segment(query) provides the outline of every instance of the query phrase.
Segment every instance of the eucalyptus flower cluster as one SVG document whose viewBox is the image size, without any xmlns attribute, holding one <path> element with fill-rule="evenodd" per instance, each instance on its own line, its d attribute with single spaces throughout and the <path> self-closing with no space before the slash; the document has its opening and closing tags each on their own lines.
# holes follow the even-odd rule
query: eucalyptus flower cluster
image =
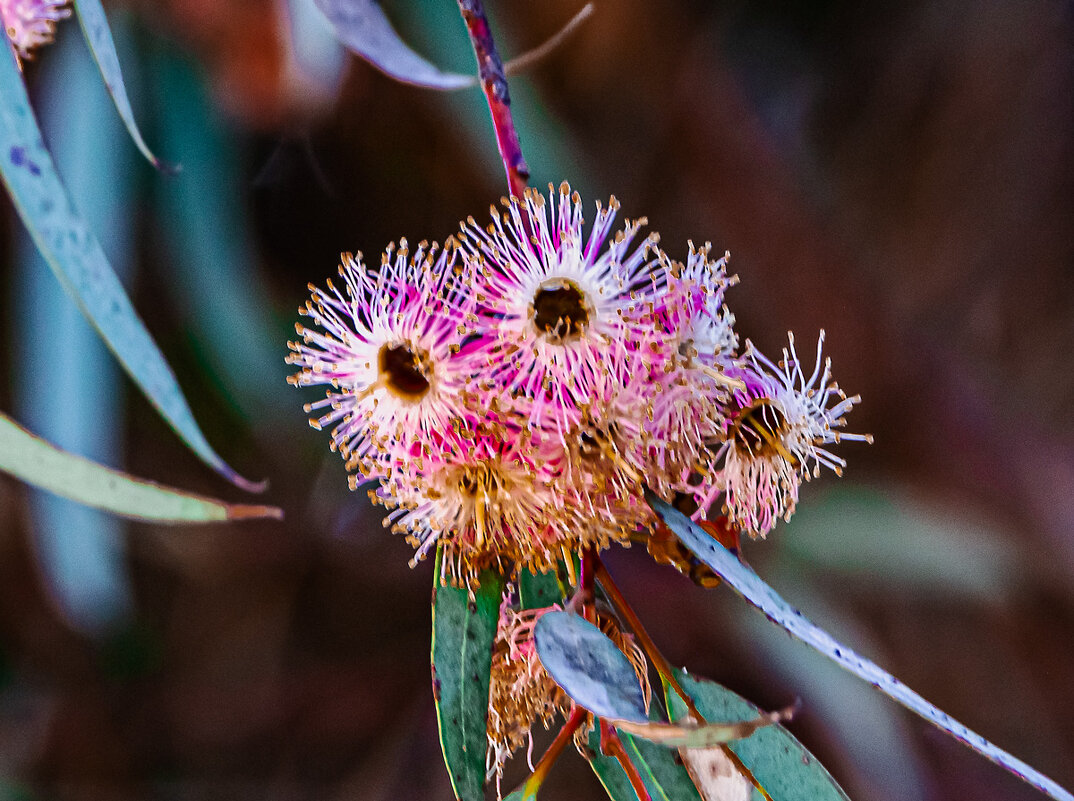
<svg viewBox="0 0 1074 801">
<path fill-rule="evenodd" d="M 373 480 L 372 499 L 389 509 L 385 524 L 409 537 L 419 561 L 440 546 L 445 581 L 473 588 L 482 570 L 544 572 L 589 545 L 601 550 L 613 542 L 628 543 L 654 521 L 642 494 L 646 487 L 705 518 L 714 508 L 751 536 L 763 536 L 795 510 L 801 484 L 826 466 L 838 473 L 846 463 L 829 449 L 841 439 L 868 440 L 864 435 L 841 433 L 845 414 L 859 401 L 838 389 L 818 341 L 815 364 L 802 366 L 792 336 L 778 363 L 764 356 L 748 340 L 742 348 L 723 297 L 736 278 L 727 274 L 728 253 L 714 259 L 710 245 L 690 246 L 683 262 L 662 249 L 657 234 L 642 235 L 645 219 L 629 220 L 615 231 L 619 202 L 597 203 L 592 223 L 586 229 L 582 200 L 566 185 L 505 200 L 485 226 L 470 217 L 443 247 L 423 242 L 412 249 L 405 240 L 389 246 L 377 264 L 367 264 L 360 254 L 343 254 L 337 283 L 311 287 L 311 299 L 299 310 L 312 324 L 297 326 L 288 361 L 301 369 L 290 381 L 298 386 L 327 385 L 326 397 L 306 406 L 316 428 L 332 428 L 332 444 L 353 472 L 352 487 Z"/>
</svg>

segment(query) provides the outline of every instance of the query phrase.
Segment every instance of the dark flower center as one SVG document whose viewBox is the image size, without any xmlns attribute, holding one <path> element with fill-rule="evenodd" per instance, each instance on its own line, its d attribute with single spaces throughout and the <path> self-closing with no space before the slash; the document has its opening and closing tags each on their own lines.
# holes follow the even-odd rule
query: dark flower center
<svg viewBox="0 0 1074 801">
<path fill-rule="evenodd" d="M 778 455 L 787 456 L 787 451 L 782 442 L 783 436 L 788 432 L 789 426 L 786 416 L 766 398 L 761 398 L 741 410 L 732 422 L 729 436 L 737 447 L 757 457 L 766 458 Z"/>
<path fill-rule="evenodd" d="M 540 287 L 533 298 L 533 321 L 538 330 L 547 333 L 550 340 L 562 342 L 583 332 L 589 321 L 589 314 L 584 293 L 572 282 L 566 279 L 553 279 Z"/>
<path fill-rule="evenodd" d="M 413 401 L 421 399 L 429 390 L 430 384 L 426 376 L 424 354 L 416 353 L 407 345 L 392 345 L 386 344 L 379 350 L 378 361 L 378 369 L 387 389 L 400 398 Z"/>
</svg>

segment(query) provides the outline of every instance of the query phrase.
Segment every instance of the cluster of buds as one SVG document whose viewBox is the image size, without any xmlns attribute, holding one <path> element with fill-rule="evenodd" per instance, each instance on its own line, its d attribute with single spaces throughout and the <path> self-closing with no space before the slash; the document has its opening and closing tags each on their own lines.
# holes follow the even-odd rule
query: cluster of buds
<svg viewBox="0 0 1074 801">
<path fill-rule="evenodd" d="M 407 535 L 420 561 L 438 545 L 443 551 L 443 580 L 472 588 L 481 570 L 544 572 L 585 548 L 627 542 L 654 521 L 642 495 L 646 486 L 703 519 L 717 503 L 732 525 L 757 538 L 794 512 L 801 483 L 825 466 L 839 473 L 845 462 L 827 449 L 841 439 L 869 440 L 867 436 L 841 433 L 845 414 L 859 399 L 840 392 L 821 353 L 822 333 L 812 369 L 801 364 L 792 339 L 776 364 L 747 342 L 741 350 L 723 294 L 737 280 L 726 272 L 728 256 L 713 259 L 710 246 L 690 247 L 685 262 L 674 261 L 659 245 L 658 235 L 638 236 L 646 220 L 629 221 L 612 235 L 618 201 L 600 205 L 586 236 L 581 199 L 565 185 L 505 201 L 486 228 L 470 218 L 445 245 L 389 246 L 378 266 L 366 266 L 360 255 L 344 254 L 339 271 L 343 286 L 312 287 L 312 298 L 300 310 L 314 325 L 300 326 L 288 360 L 302 369 L 290 379 L 295 385 L 328 385 L 327 397 L 306 407 L 316 428 L 332 427 L 332 443 L 353 471 L 352 486 L 375 480 L 371 498 L 389 509 L 385 524 Z"/>
</svg>

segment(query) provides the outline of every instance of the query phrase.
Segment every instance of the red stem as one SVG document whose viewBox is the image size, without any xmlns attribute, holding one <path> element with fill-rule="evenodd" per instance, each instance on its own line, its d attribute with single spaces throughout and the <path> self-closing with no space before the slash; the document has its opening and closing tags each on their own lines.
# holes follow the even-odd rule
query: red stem
<svg viewBox="0 0 1074 801">
<path fill-rule="evenodd" d="M 525 800 L 536 798 L 537 791 L 547 776 L 551 768 L 575 733 L 585 720 L 588 715 L 588 711 L 579 706 L 575 706 L 565 724 L 547 750 L 542 756 L 531 775 L 523 785 L 522 796 Z"/>
<path fill-rule="evenodd" d="M 601 719 L 601 748 L 603 753 L 608 756 L 614 756 L 619 762 L 626 774 L 639 801 L 652 801 L 651 797 L 637 768 L 628 756 L 616 731 L 605 721 Z"/>
<path fill-rule="evenodd" d="M 594 591 L 597 572 L 600 561 L 595 547 L 589 546 L 584 549 L 580 557 L 580 571 L 578 591 L 581 596 L 583 608 L 583 615 L 590 623 L 597 624 Z"/>
<path fill-rule="evenodd" d="M 477 59 L 481 84 L 487 101 L 495 131 L 498 147 L 505 168 L 510 194 L 522 198 L 529 176 L 529 169 L 522 154 L 517 132 L 512 119 L 508 86 L 503 64 L 498 54 L 481 0 L 458 0 L 461 13 L 465 22 Z"/>
</svg>

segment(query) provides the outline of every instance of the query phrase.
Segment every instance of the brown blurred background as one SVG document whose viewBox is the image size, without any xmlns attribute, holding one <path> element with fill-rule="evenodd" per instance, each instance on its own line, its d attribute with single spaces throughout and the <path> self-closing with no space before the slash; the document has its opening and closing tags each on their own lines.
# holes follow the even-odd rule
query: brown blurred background
<svg viewBox="0 0 1074 801">
<path fill-rule="evenodd" d="M 684 255 L 688 238 L 730 250 L 741 284 L 728 294 L 742 336 L 775 353 L 793 328 L 805 352 L 822 326 L 841 386 L 864 397 L 848 428 L 875 433 L 875 446 L 843 445 L 848 474 L 809 484 L 796 519 L 746 550 L 752 565 L 791 601 L 956 717 L 1066 785 L 1074 788 L 1074 144 L 1074 6 L 1064 2 L 985 0 L 894 3 L 598 0 L 595 16 L 558 51 L 511 84 L 521 139 L 537 186 L 568 178 L 590 203 L 614 192 L 628 217 L 646 215 L 672 254 Z M 0 479 L 0 776 L 11 799 L 448 799 L 428 680 L 430 566 L 408 570 L 409 546 L 384 532 L 363 493 L 347 494 L 345 472 L 300 409 L 317 395 L 286 388 L 285 345 L 307 282 L 332 276 L 341 249 L 376 254 L 393 238 L 442 239 L 506 191 L 480 92 L 441 94 L 397 84 L 356 58 L 341 60 L 315 37 L 313 67 L 292 54 L 297 28 L 284 5 L 266 0 L 133 0 L 124 11 L 122 57 L 151 146 L 185 171 L 167 180 L 127 155 L 131 292 L 215 445 L 243 473 L 272 482 L 265 499 L 286 509 L 286 521 L 206 529 L 125 525 L 113 539 L 119 602 L 87 617 L 63 598 L 67 580 L 42 565 L 42 516 L 25 486 Z M 781 634 L 726 590 L 703 591 L 636 551 L 611 553 L 608 562 L 670 659 L 772 708 L 801 697 L 804 710 L 791 727 L 859 801 L 1036 799 L 1041 796 Z M 240 500 L 206 471 L 120 377 L 108 374 L 121 437 L 116 461 L 138 476 Z M 4 204 L 0 409 L 33 408 L 24 343 L 54 334 L 18 323 L 26 305 L 42 305 L 14 268 L 21 227 Z M 439 66 L 466 73 L 474 64 L 452 0 L 393 0 L 384 6 L 408 42 Z M 577 2 L 488 0 L 501 52 L 510 57 L 544 41 L 576 12 Z M 600 787 L 580 757 L 564 757 L 541 799 L 601 799 Z M 26 71 L 39 103 L 48 99 L 50 50 Z M 59 109 L 55 138 L 89 135 Z M 65 23 L 57 48 L 78 49 L 76 27 Z M 82 403 L 75 390 L 60 394 L 59 414 Z M 132 150 L 117 132 L 111 147 Z"/>
</svg>

